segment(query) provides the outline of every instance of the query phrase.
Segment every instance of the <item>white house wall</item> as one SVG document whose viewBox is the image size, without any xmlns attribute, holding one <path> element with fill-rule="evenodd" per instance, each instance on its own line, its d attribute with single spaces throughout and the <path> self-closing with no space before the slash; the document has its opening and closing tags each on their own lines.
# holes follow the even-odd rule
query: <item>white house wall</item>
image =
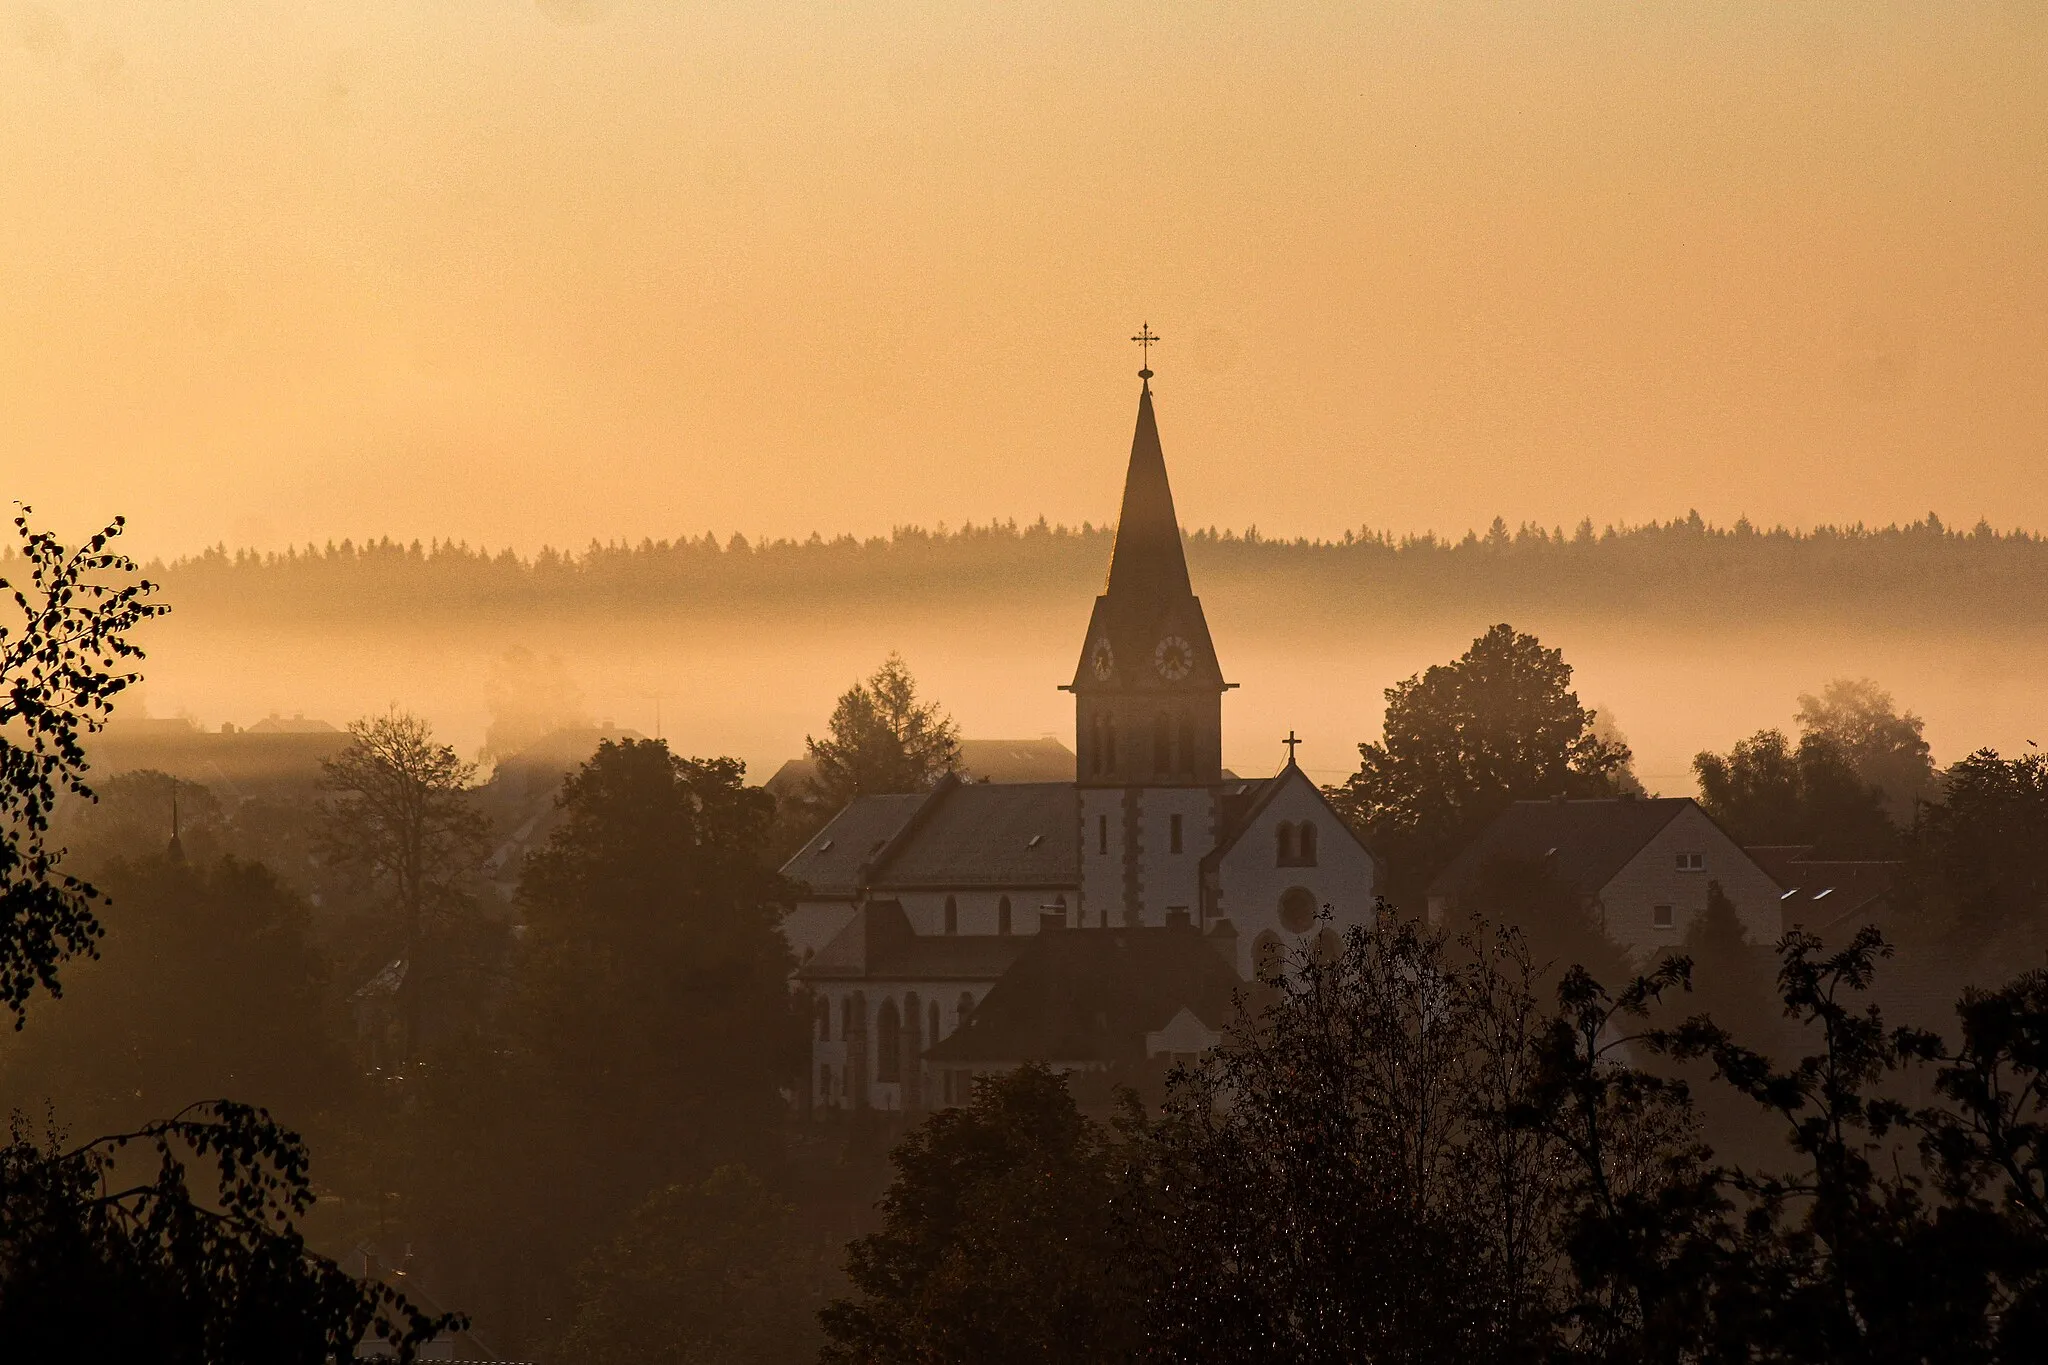
<svg viewBox="0 0 2048 1365">
<path fill-rule="evenodd" d="M 1688 805 L 1601 890 L 1598 900 L 1607 933 L 1617 944 L 1644 959 L 1682 944 L 1688 927 L 1706 910 L 1708 885 L 1717 881 L 1734 906 L 1752 944 L 1773 944 L 1780 934 L 1778 900 L 1781 888 L 1696 806 Z M 1703 854 L 1703 871 L 1679 871 L 1680 854 Z M 1671 905 L 1673 923 L 1668 929 L 1655 926 L 1655 906 Z"/>
</svg>

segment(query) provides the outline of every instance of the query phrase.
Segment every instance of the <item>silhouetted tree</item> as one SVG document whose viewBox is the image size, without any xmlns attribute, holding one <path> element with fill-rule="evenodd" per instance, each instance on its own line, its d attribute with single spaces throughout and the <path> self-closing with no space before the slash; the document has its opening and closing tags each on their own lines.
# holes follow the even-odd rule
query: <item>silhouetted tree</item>
<svg viewBox="0 0 2048 1365">
<path fill-rule="evenodd" d="M 959 766 L 959 730 L 937 703 L 920 700 L 910 671 L 900 655 L 892 653 L 869 679 L 857 683 L 837 700 L 825 739 L 806 738 L 806 747 L 818 770 L 811 788 L 811 800 L 829 814 L 857 796 L 920 791 Z"/>
<path fill-rule="evenodd" d="M 1388 688 L 1383 742 L 1360 744 L 1360 770 L 1329 794 L 1333 802 L 1388 859 L 1397 900 L 1412 900 L 1443 865 L 1501 811 L 1518 798 L 1611 796 L 1619 790 L 1631 756 L 1627 748 L 1597 735 L 1594 716 L 1570 689 L 1572 671 L 1559 652 L 1503 623 L 1487 630 L 1462 657 Z"/>
<path fill-rule="evenodd" d="M 1470 896 L 1470 912 L 1480 920 L 1518 933 L 1533 970 L 1547 994 L 1570 968 L 1578 966 L 1602 979 L 1623 980 L 1634 974 L 1627 952 L 1608 935 L 1596 904 L 1562 879 L 1550 858 L 1496 857 L 1482 864 Z"/>
<path fill-rule="evenodd" d="M 314 1200 L 303 1143 L 259 1109 L 218 1099 L 187 1107 L 172 1118 L 72 1147 L 57 1133 L 34 1139 L 17 1122 L 0 1154 L 0 1341 L 23 1359 L 143 1359 L 213 1365 L 350 1360 L 367 1332 L 396 1344 L 402 1357 L 460 1319 L 424 1317 L 386 1286 L 349 1278 L 334 1262 L 308 1251 L 296 1227 Z M 22 623 L 0 631 L 0 989 L 20 1028 L 35 990 L 58 991 L 58 968 L 99 938 L 95 889 L 58 870 L 59 853 L 45 842 L 50 810 L 60 791 L 90 800 L 80 736 L 103 725 L 115 695 L 136 680 L 118 664 L 141 656 L 125 633 L 160 611 L 146 582 L 109 585 L 101 576 L 131 574 L 132 564 L 106 548 L 122 526 L 118 520 L 73 554 L 47 533 L 31 532 L 26 509 L 15 519 L 29 581 L 9 589 Z M 195 1193 L 186 1176 L 195 1160 L 217 1171 L 212 1192 Z"/>
<path fill-rule="evenodd" d="M 736 759 L 680 759 L 662 741 L 607 742 L 562 786 L 558 827 L 525 864 L 517 899 L 526 927 L 510 990 L 488 1033 L 450 1039 L 428 1066 L 404 1151 L 416 1197 L 411 1211 L 438 1272 L 496 1329 L 501 1347 L 535 1351 L 566 1327 L 571 1270 L 654 1189 L 699 1182 L 720 1163 L 770 1163 L 784 1109 L 780 1086 L 801 1067 L 806 1027 L 788 992 L 789 952 L 778 926 L 785 886 L 760 860 L 773 800 L 745 783 Z"/>
<path fill-rule="evenodd" d="M 487 841 L 486 823 L 467 795 L 476 767 L 460 760 L 452 747 L 435 741 L 426 720 L 394 709 L 384 715 L 351 722 L 349 744 L 332 759 L 324 760 L 322 786 L 331 794 L 325 808 L 324 846 L 335 863 L 361 871 L 373 888 L 388 894 L 405 966 L 397 988 L 400 1064 L 410 1063 L 417 1048 L 436 930 L 446 928 L 465 905 L 458 879 L 473 868 Z"/>
<path fill-rule="evenodd" d="M 156 589 L 148 580 L 120 581 L 135 573 L 133 561 L 110 548 L 125 524 L 120 517 L 72 552 L 50 533 L 31 530 L 25 506 L 13 520 L 23 567 L 18 583 L 0 578 L 0 589 L 20 620 L 0 627 L 0 996 L 20 1029 L 27 1003 L 38 989 L 60 995 L 59 971 L 68 958 L 91 953 L 101 930 L 93 912 L 96 889 L 59 868 L 64 851 L 47 840 L 51 815 L 61 793 L 90 801 L 82 738 L 105 725 L 115 697 L 140 679 L 125 664 L 144 657 L 129 632 L 168 609 L 148 599 Z"/>
<path fill-rule="evenodd" d="M 126 1127 L 205 1095 L 230 1094 L 288 1117 L 301 1127 L 345 1098 L 347 1070 L 329 1026 L 326 964 L 310 940 L 304 903 L 264 867 L 225 857 L 204 868 L 160 854 L 110 867 L 103 880 L 115 898 L 103 915 L 107 931 L 102 959 L 79 968 L 62 1010 L 53 1010 L 0 1059 L 8 1094 L 50 1098 L 72 1123 L 101 1131 Z"/>
<path fill-rule="evenodd" d="M 1780 730 L 1765 730 L 1735 745 L 1727 756 L 1701 751 L 1692 764 L 1700 785 L 1702 808 L 1739 843 L 1747 845 L 1813 845 L 1818 856 L 1838 858 L 1880 858 L 1896 855 L 1899 836 L 1885 812 L 1883 791 L 1860 777 L 1834 741 L 1818 733 L 1807 733 L 1794 748 Z"/>
<path fill-rule="evenodd" d="M 1480 928 L 1453 952 L 1442 937 L 1383 913 L 1372 929 L 1353 928 L 1335 957 L 1300 952 L 1265 975 L 1272 1004 L 1231 1029 L 1220 1047 L 1179 1078 L 1146 1146 L 1160 1287 L 1149 1293 L 1151 1340 L 1164 1358 L 1187 1362 L 1380 1360 L 1464 1362 L 1536 1358 L 1551 1339 L 1558 1259 L 1550 1157 L 1540 1134 L 1511 1122 L 1510 1111 L 1526 1086 L 1543 1015 L 1532 991 L 1534 976 L 1517 936 Z"/>
<path fill-rule="evenodd" d="M 792 1365 L 816 1361 L 822 1340 L 816 1323 L 826 1260 L 824 1247 L 798 1227 L 796 1211 L 743 1166 L 723 1166 L 701 1182 L 658 1189 L 633 1211 L 618 1234 L 599 1247 L 577 1271 L 573 1322 L 559 1349 L 562 1357 L 592 1365 L 637 1365 L 656 1360 L 682 1365 Z"/>
<path fill-rule="evenodd" d="M 823 1359 L 854 1365 L 914 1365 L 1135 1359 L 1143 1341 L 1141 1268 L 1129 1253 L 1131 1224 L 1118 1211 L 1128 1186 L 1125 1155 L 1111 1132 L 1078 1111 L 1062 1077 L 1034 1064 L 978 1080 L 968 1105 L 938 1112 L 903 1140 L 891 1157 L 898 1173 L 882 1202 L 883 1228 L 850 1246 L 847 1270 L 858 1297 L 832 1303 L 821 1316 L 829 1343 Z"/>
<path fill-rule="evenodd" d="M 2009 760 L 1988 749 L 1969 754 L 1944 772 L 1941 799 L 1925 806 L 1910 845 L 1909 866 L 1926 924 L 1918 930 L 1921 937 L 1938 936 L 2002 976 L 2006 964 L 2036 956 L 2048 946 L 2048 862 L 2041 854 L 2048 846 L 2048 758 L 2036 753 Z"/>
<path fill-rule="evenodd" d="M 1920 716 L 1896 711 L 1892 696 L 1870 680 L 1833 679 L 1818 695 L 1800 695 L 1798 721 L 1803 737 L 1817 737 L 1832 745 L 1863 783 L 1881 790 L 1888 814 L 1899 824 L 1910 824 L 1917 802 L 1933 796 L 1937 778 Z"/>
</svg>

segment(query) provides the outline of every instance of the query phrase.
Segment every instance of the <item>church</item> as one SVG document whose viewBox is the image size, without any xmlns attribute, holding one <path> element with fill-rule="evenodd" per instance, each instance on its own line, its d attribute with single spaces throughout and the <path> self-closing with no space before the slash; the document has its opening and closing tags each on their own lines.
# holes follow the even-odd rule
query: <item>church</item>
<svg viewBox="0 0 2048 1365">
<path fill-rule="evenodd" d="M 1076 781 L 993 783 L 946 778 L 924 793 L 857 797 L 783 867 L 802 891 L 785 922 L 813 1014 L 808 1108 L 913 1111 L 964 1101 L 973 1075 L 1032 1061 L 1095 1072 L 1196 1053 L 1214 1043 L 1258 962 L 1370 920 L 1378 882 L 1377 862 L 1289 756 L 1275 776 L 1243 780 L 1222 767 L 1223 702 L 1230 689 L 1189 574 L 1156 420 L 1149 367 L 1142 369 L 1136 424 L 1105 588 L 1094 603 L 1070 680 L 1058 685 L 1075 698 Z"/>
</svg>

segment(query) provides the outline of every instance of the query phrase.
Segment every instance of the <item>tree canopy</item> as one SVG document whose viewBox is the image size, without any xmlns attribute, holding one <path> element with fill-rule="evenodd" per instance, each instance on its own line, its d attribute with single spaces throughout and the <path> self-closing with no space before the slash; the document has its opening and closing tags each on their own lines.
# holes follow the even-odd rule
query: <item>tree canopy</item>
<svg viewBox="0 0 2048 1365">
<path fill-rule="evenodd" d="M 1807 732 L 1794 747 L 1780 730 L 1766 730 L 1736 744 L 1726 756 L 1704 751 L 1693 759 L 1702 808 L 1738 843 L 1748 845 L 1811 844 L 1817 856 L 1831 858 L 1881 858 L 1897 853 L 1899 836 L 1886 813 L 1882 789 L 1864 779 L 1833 740 L 1818 732 Z"/>
<path fill-rule="evenodd" d="M 806 750 L 817 766 L 810 798 L 827 811 L 835 811 L 856 796 L 920 791 L 959 765 L 959 730 L 936 702 L 920 700 L 912 674 L 899 654 L 892 653 L 870 677 L 853 685 L 836 703 L 824 739 L 806 738 Z"/>
<path fill-rule="evenodd" d="M 1626 746 L 1598 735 L 1595 712 L 1581 705 L 1571 687 L 1572 671 L 1559 650 L 1544 647 L 1536 638 L 1499 623 L 1478 638 L 1464 655 L 1387 688 L 1383 741 L 1360 743 L 1360 769 L 1330 794 L 1332 801 L 1388 859 L 1397 896 L 1411 899 L 1456 852 L 1514 800 L 1558 796 L 1608 796 L 1620 791 L 1632 756 Z"/>
</svg>

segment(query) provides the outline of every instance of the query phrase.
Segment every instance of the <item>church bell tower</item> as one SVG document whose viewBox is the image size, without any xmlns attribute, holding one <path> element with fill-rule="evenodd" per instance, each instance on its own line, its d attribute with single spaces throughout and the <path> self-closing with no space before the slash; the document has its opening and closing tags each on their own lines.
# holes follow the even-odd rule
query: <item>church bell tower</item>
<svg viewBox="0 0 2048 1365">
<path fill-rule="evenodd" d="M 1082 825 L 1082 891 L 1079 924 L 1084 927 L 1164 923 L 1169 909 L 1198 910 L 1198 863 L 1214 838 L 1214 788 L 1221 780 L 1221 698 L 1227 689 L 1199 600 L 1192 590 L 1154 412 L 1149 363 L 1143 370 L 1136 425 L 1106 587 L 1096 600 L 1070 689 L 1076 698 L 1078 775 Z M 1154 342 L 1148 328 L 1135 341 Z"/>
</svg>

